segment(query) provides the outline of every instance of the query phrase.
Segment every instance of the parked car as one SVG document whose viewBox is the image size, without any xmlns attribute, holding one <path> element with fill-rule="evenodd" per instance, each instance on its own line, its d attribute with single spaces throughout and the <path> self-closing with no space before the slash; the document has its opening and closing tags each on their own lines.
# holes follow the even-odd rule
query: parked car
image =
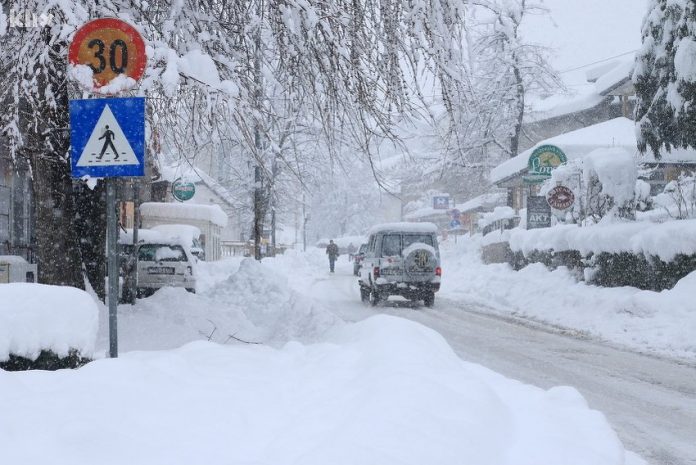
<svg viewBox="0 0 696 465">
<path fill-rule="evenodd" d="M 196 280 L 194 274 L 194 265 L 195 259 L 188 249 L 177 243 L 164 243 L 138 243 L 137 250 L 136 293 L 137 297 L 144 297 L 152 294 L 157 290 L 164 287 L 182 287 L 195 294 Z"/>
<path fill-rule="evenodd" d="M 367 247 L 366 243 L 361 244 L 357 252 L 352 255 L 353 261 L 353 273 L 355 276 L 359 276 L 359 272 L 364 258 Z"/>
<path fill-rule="evenodd" d="M 195 226 L 184 224 L 163 224 L 149 228 L 153 231 L 159 232 L 166 237 L 180 240 L 185 244 L 190 243 L 189 251 L 199 260 L 205 260 L 205 251 L 201 239 L 202 236 L 199 228 Z"/>
<path fill-rule="evenodd" d="M 362 300 L 369 301 L 375 305 L 393 295 L 399 295 L 414 301 L 423 300 L 427 308 L 434 305 L 435 293 L 439 291 L 442 272 L 437 237 L 437 227 L 430 223 L 395 223 L 377 226 L 371 230 L 364 257 L 361 264 L 358 281 Z"/>
</svg>

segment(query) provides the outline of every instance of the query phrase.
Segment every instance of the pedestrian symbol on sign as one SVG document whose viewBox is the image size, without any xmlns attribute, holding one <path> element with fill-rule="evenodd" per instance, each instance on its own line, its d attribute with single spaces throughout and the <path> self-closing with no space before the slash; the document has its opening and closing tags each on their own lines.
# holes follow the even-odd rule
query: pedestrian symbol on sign
<svg viewBox="0 0 696 465">
<path fill-rule="evenodd" d="M 109 129 L 109 125 L 105 125 L 105 130 L 103 134 L 99 139 L 105 139 L 105 141 L 99 156 L 97 157 L 98 161 L 102 159 L 108 147 L 110 147 L 115 155 L 114 160 L 117 160 L 119 156 L 118 152 L 113 143 L 114 133 Z"/>
<path fill-rule="evenodd" d="M 118 122 L 114 116 L 108 104 L 106 104 L 78 161 L 76 166 L 102 166 L 125 165 L 138 165 L 139 161 L 124 134 Z"/>
</svg>

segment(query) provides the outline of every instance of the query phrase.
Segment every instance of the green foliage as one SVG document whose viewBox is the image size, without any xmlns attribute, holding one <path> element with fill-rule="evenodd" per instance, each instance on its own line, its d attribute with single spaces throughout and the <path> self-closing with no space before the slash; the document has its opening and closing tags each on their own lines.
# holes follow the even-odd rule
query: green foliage
<svg viewBox="0 0 696 465">
<path fill-rule="evenodd" d="M 642 35 L 643 45 L 637 56 L 636 68 L 633 79 L 636 91 L 637 101 L 635 116 L 639 126 L 639 134 L 638 145 L 641 153 L 650 148 L 658 160 L 662 149 L 696 147 L 696 78 L 691 70 L 692 66 L 680 66 L 684 60 L 680 60 L 680 54 L 688 62 L 696 46 L 696 5 L 692 0 L 677 2 L 670 0 L 653 0 L 643 26 Z"/>
<path fill-rule="evenodd" d="M 49 350 L 43 350 L 35 360 L 24 357 L 10 354 L 9 359 L 5 361 L 0 361 L 0 369 L 8 371 L 45 370 L 53 371 L 61 369 L 71 369 L 78 368 L 85 365 L 92 360 L 82 357 L 77 350 L 71 350 L 67 356 L 61 357 Z"/>
</svg>

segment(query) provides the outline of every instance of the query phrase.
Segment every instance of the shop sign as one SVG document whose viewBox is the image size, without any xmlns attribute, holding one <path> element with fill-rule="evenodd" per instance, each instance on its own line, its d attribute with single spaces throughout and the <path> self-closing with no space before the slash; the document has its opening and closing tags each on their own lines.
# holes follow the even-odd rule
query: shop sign
<svg viewBox="0 0 696 465">
<path fill-rule="evenodd" d="M 528 171 L 523 180 L 527 183 L 539 183 L 551 177 L 552 170 L 561 165 L 567 162 L 567 157 L 561 149 L 552 145 L 542 145 L 533 151 L 528 161 Z"/>
<path fill-rule="evenodd" d="M 547 228 L 551 226 L 551 208 L 547 202 L 545 197 L 541 196 L 529 196 L 527 199 L 527 229 Z"/>
<path fill-rule="evenodd" d="M 172 183 L 172 194 L 175 199 L 181 202 L 187 201 L 194 197 L 195 193 L 195 184 L 181 180 L 181 177 Z"/>
<path fill-rule="evenodd" d="M 575 198 L 573 191 L 569 188 L 565 186 L 556 186 L 549 191 L 546 195 L 547 203 L 553 208 L 557 210 L 567 210 L 574 204 Z"/>
</svg>

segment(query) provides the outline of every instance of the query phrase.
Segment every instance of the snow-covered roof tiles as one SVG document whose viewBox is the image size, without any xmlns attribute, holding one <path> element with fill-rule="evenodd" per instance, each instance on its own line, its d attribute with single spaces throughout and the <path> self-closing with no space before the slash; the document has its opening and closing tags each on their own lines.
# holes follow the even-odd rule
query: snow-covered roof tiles
<svg viewBox="0 0 696 465">
<path fill-rule="evenodd" d="M 187 203 L 144 202 L 141 206 L 141 215 L 148 217 L 152 217 L 172 219 L 189 220 L 209 221 L 221 227 L 225 227 L 229 218 L 218 205 L 207 205 Z"/>
<path fill-rule="evenodd" d="M 593 92 L 578 93 L 580 94 L 568 95 L 560 94 L 547 97 L 548 98 L 534 100 L 530 102 L 530 109 L 526 114 L 524 120 L 527 123 L 531 123 L 574 113 L 593 108 L 601 103 L 606 98 Z"/>
<path fill-rule="evenodd" d="M 526 170 L 529 157 L 534 149 L 542 145 L 555 145 L 562 149 L 566 155 L 570 159 L 583 157 L 594 149 L 605 147 L 622 147 L 632 153 L 637 153 L 635 122 L 622 116 L 614 119 L 549 138 L 538 143 L 533 147 L 499 165 L 491 171 L 490 178 L 493 183 L 499 183 L 505 179 L 520 173 Z"/>
<path fill-rule="evenodd" d="M 632 72 L 634 67 L 635 57 L 630 58 L 622 61 L 608 72 L 598 78 L 595 84 L 596 93 L 602 96 L 606 96 L 611 94 L 611 92 L 630 82 Z"/>
</svg>

